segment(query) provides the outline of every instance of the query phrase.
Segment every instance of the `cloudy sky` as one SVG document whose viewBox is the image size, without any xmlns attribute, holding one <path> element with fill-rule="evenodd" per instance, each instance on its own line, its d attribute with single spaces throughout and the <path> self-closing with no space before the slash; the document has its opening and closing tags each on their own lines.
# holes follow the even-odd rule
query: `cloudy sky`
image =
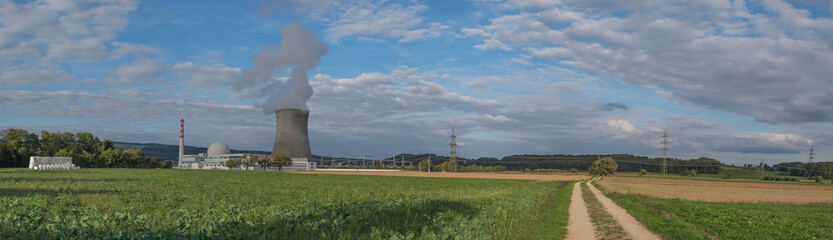
<svg viewBox="0 0 833 240">
<path fill-rule="evenodd" d="M 728 163 L 806 161 L 809 147 L 815 145 L 817 161 L 828 161 L 833 152 L 833 5 L 824 0 L 713 0 L 701 1 L 611 0 L 339 1 L 156 1 L 110 0 L 88 1 L 0 1 L 0 128 L 16 127 L 34 131 L 87 131 L 109 140 L 177 144 L 179 118 L 186 118 L 186 144 L 200 146 L 223 140 L 236 149 L 272 150 L 275 125 L 274 115 L 262 114 L 261 106 L 268 96 L 233 87 L 243 71 L 252 69 L 254 53 L 282 42 L 280 29 L 295 22 L 319 36 L 329 51 L 308 74 L 314 93 L 307 104 L 310 110 L 310 138 L 313 154 L 358 157 L 365 155 L 388 156 L 402 152 L 448 154 L 448 134 L 456 127 L 460 155 L 466 157 L 501 156 L 524 153 L 559 154 L 625 153 L 660 157 L 659 142 L 664 131 L 668 131 L 671 156 L 683 158 L 712 157 Z M 286 81 L 289 70 L 275 70 L 272 81 Z"/>
</svg>

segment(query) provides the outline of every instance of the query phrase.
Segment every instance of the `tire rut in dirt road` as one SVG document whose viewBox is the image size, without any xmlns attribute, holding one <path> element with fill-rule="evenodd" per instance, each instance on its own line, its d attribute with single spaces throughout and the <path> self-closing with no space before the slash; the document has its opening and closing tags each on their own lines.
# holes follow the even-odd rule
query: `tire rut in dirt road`
<svg viewBox="0 0 833 240">
<path fill-rule="evenodd" d="M 571 202 L 569 208 L 569 215 L 568 220 L 567 235 L 566 239 L 571 240 L 578 240 L 597 239 L 595 231 L 589 215 L 588 210 L 582 197 L 581 184 L 583 182 L 576 182 L 574 186 L 571 198 Z"/>
<path fill-rule="evenodd" d="M 616 220 L 629 235 L 632 239 L 649 240 L 655 239 L 659 240 L 661 238 L 647 229 L 637 220 L 627 213 L 627 211 L 617 205 L 611 200 L 604 195 L 588 181 L 586 183 L 587 186 L 595 196 L 602 204 L 611 216 L 613 216 Z M 570 212 L 572 215 L 572 204 Z M 568 237 L 569 235 L 569 229 L 568 231 Z"/>
</svg>

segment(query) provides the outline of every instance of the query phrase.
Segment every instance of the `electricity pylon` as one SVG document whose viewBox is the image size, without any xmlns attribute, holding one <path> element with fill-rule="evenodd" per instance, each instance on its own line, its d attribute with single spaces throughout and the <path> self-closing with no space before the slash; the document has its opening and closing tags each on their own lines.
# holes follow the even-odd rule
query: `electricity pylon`
<svg viewBox="0 0 833 240">
<path fill-rule="evenodd" d="M 812 144 L 810 149 L 809 156 L 809 163 L 813 163 L 814 157 L 814 151 L 813 146 Z"/>
<path fill-rule="evenodd" d="M 455 172 L 458 171 L 459 165 L 458 160 L 456 154 L 456 145 L 457 147 L 456 140 L 456 136 L 454 128 L 452 128 L 452 133 L 450 137 L 451 139 L 449 146 L 450 144 L 450 154 L 449 163 L 451 166 L 449 167 L 453 168 L 451 170 Z"/>
<path fill-rule="evenodd" d="M 667 152 L 668 148 L 667 144 L 669 143 L 667 139 L 667 133 L 664 132 L 662 143 L 663 162 L 662 173 L 664 175 L 668 174 L 667 173 Z"/>
</svg>

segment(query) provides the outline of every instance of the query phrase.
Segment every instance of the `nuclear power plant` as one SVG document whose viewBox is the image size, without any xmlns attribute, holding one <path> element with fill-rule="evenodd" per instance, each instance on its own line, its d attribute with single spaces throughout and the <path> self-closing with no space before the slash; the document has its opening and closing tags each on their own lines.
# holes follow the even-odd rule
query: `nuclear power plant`
<svg viewBox="0 0 833 240">
<path fill-rule="evenodd" d="M 328 51 L 327 47 L 316 34 L 297 24 L 289 24 L 281 30 L 280 34 L 282 41 L 276 46 L 264 47 L 252 57 L 254 65 L 251 69 L 243 69 L 239 77 L 233 84 L 237 91 L 257 90 L 265 100 L 260 104 L 264 114 L 270 114 L 274 111 L 276 119 L 275 141 L 272 150 L 272 155 L 284 155 L 292 160 L 292 165 L 288 169 L 297 169 L 310 170 L 315 169 L 315 163 L 312 159 L 308 134 L 308 128 L 309 113 L 306 103 L 313 93 L 313 89 L 309 83 L 307 71 L 315 68 L 320 60 Z M 183 119 L 181 120 L 179 168 L 223 168 L 221 163 L 242 154 L 231 154 L 226 144 L 221 142 L 213 143 L 206 154 L 184 155 Z M 277 68 L 282 73 L 286 70 L 292 70 L 286 80 L 277 81 L 273 76 Z M 218 152 L 212 152 L 216 145 Z"/>
<path fill-rule="evenodd" d="M 274 145 L 272 151 L 273 155 L 282 154 L 290 158 L 300 158 L 311 159 L 311 153 L 308 135 L 308 123 L 309 113 L 298 109 L 282 109 L 275 111 L 276 119 L 276 132 Z"/>
<path fill-rule="evenodd" d="M 292 164 L 281 169 L 285 171 L 316 170 L 316 163 L 309 161 L 311 155 L 307 133 L 307 128 L 308 112 L 304 112 L 296 109 L 276 110 L 277 121 L 276 138 L 273 150 L 273 154 L 283 154 L 292 159 Z M 246 169 L 242 167 L 230 168 L 225 165 L 226 161 L 242 157 L 244 153 L 231 154 L 231 150 L 227 144 L 223 142 L 215 142 L 210 145 L 205 153 L 199 153 L 195 155 L 184 155 L 184 119 L 180 120 L 180 155 L 177 167 L 183 169 L 216 169 L 239 170 Z M 268 158 L 270 155 L 256 154 L 251 154 L 261 158 Z M 278 170 L 278 168 L 271 167 L 267 170 Z M 259 167 L 249 169 L 261 169 Z"/>
</svg>

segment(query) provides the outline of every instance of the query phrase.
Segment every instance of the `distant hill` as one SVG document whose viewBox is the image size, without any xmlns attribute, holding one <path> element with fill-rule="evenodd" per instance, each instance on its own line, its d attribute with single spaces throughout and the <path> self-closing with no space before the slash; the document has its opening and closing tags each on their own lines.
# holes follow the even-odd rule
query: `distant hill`
<svg viewBox="0 0 833 240">
<path fill-rule="evenodd" d="M 140 149 L 145 152 L 146 156 L 151 157 L 156 157 L 160 160 L 170 160 L 176 162 L 178 161 L 179 147 L 178 145 L 173 145 L 153 143 L 141 143 L 119 142 L 113 142 L 115 147 L 121 150 L 130 149 Z M 185 155 L 194 155 L 207 152 L 207 148 L 191 146 L 186 145 L 184 149 Z M 269 154 L 272 152 L 249 150 L 240 150 L 230 149 L 231 154 L 240 153 Z"/>
</svg>

